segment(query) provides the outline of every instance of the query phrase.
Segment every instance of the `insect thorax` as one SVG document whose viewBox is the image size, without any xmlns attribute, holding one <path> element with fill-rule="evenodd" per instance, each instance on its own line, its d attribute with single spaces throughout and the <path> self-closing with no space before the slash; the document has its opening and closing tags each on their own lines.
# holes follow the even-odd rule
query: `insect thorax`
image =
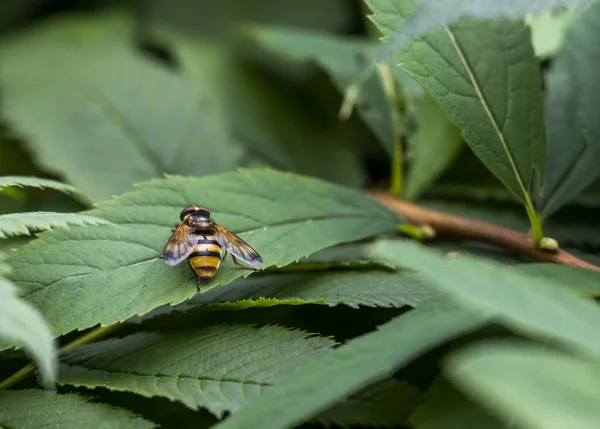
<svg viewBox="0 0 600 429">
<path fill-rule="evenodd" d="M 209 223 L 205 224 L 201 223 L 199 224 L 194 224 L 192 227 L 194 231 L 193 233 L 198 236 L 203 235 L 212 235 L 212 224 Z"/>
</svg>

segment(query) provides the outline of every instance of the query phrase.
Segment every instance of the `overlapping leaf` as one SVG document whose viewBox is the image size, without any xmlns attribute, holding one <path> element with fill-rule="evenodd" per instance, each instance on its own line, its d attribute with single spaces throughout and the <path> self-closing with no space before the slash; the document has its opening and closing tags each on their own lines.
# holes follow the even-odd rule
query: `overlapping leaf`
<svg viewBox="0 0 600 429">
<path fill-rule="evenodd" d="M 201 94 L 196 87 L 177 74 L 139 55 L 126 45 L 125 38 L 88 39 L 85 32 L 78 32 L 89 21 L 81 17 L 66 27 L 72 30 L 71 37 L 65 37 L 64 23 L 51 21 L 31 32 L 14 38 L 0 47 L 0 55 L 9 59 L 0 72 L 0 83 L 3 88 L 3 113 L 9 125 L 26 140 L 39 164 L 50 171 L 63 175 L 95 200 L 104 199 L 128 190 L 135 183 L 168 173 L 193 174 L 200 175 L 232 170 L 237 166 L 241 149 L 231 141 L 216 99 L 207 93 Z"/>
<path fill-rule="evenodd" d="M 130 391 L 147 397 L 160 396 L 179 401 L 191 408 L 205 407 L 220 418 L 225 411 L 235 411 L 262 394 L 263 390 L 276 383 L 305 363 L 327 352 L 335 343 L 330 340 L 317 337 L 308 337 L 305 332 L 288 330 L 282 327 L 270 326 L 257 329 L 241 325 L 220 325 L 198 330 L 171 332 L 147 332 L 76 348 L 62 357 L 60 383 L 92 388 L 103 387 L 113 390 Z"/>
<path fill-rule="evenodd" d="M 536 169 L 540 179 L 544 177 L 545 135 L 542 114 L 543 110 L 539 66 L 531 46 L 528 28 L 522 23 L 503 20 L 486 22 L 463 18 L 460 22 L 431 32 L 414 41 L 397 54 L 401 67 L 428 91 L 451 121 L 460 129 L 463 137 L 473 151 L 492 172 L 521 200 L 527 201 L 529 189 Z M 416 9 L 419 2 L 415 0 L 366 0 L 374 14 L 372 18 L 381 31 L 388 36 L 405 22 Z"/>
<path fill-rule="evenodd" d="M 396 318 L 382 326 L 378 331 L 359 337 L 307 364 L 229 418 L 214 427 L 219 429 L 248 428 L 276 429 L 292 427 L 309 419 L 366 386 L 389 375 L 422 353 L 463 333 L 476 329 L 486 322 L 486 317 L 474 314 L 450 302 L 445 297 L 424 303 L 407 314 Z"/>
<path fill-rule="evenodd" d="M 574 198 L 600 175 L 600 126 L 597 114 L 597 105 L 600 94 L 600 78 L 597 72 L 600 62 L 600 4 L 595 3 L 589 9 L 568 32 L 561 55 L 557 58 L 548 74 L 546 112 L 547 117 L 546 124 L 548 139 L 548 151 L 547 158 L 548 174 L 544 183 L 544 195 L 539 201 L 539 208 L 546 217 Z"/>
<path fill-rule="evenodd" d="M 224 39 L 231 37 L 231 29 L 236 29 L 242 23 L 252 22 L 263 23 L 277 23 L 297 28 L 307 28 L 335 33 L 341 33 L 345 31 L 351 26 L 356 24 L 356 11 L 343 0 L 335 0 L 324 3 L 319 0 L 289 0 L 284 3 L 276 2 L 268 4 L 252 4 L 244 0 L 224 0 L 216 3 L 210 0 L 178 0 L 177 6 L 173 7 L 172 0 L 158 0 L 148 5 L 144 17 L 151 25 L 160 25 L 184 30 L 186 34 L 191 34 L 199 39 L 215 38 Z M 205 13 L 208 9 L 212 13 Z"/>
<path fill-rule="evenodd" d="M 598 387 L 600 380 L 597 363 L 584 360 L 536 346 L 507 343 L 493 343 L 477 345 L 457 353 L 447 362 L 446 371 L 457 384 L 509 424 L 534 429 L 561 429 L 566 427 L 578 429 L 591 429 L 597 427 L 600 416 L 598 404 L 600 400 L 600 391 Z"/>
<path fill-rule="evenodd" d="M 298 89 L 279 81 L 271 75 L 242 59 L 228 46 L 200 42 L 182 36 L 169 33 L 164 35 L 185 75 L 203 91 L 210 91 L 224 103 L 225 109 L 234 138 L 245 147 L 252 156 L 265 164 L 278 169 L 309 175 L 344 185 L 359 187 L 365 183 L 365 169 L 356 146 L 370 135 L 366 132 L 362 135 L 359 129 L 348 127 L 348 122 L 342 122 L 330 112 L 323 112 L 322 102 L 307 101 L 302 107 L 298 102 Z"/>
<path fill-rule="evenodd" d="M 406 198 L 412 200 L 416 199 L 429 188 L 432 183 L 449 167 L 459 154 L 464 145 L 458 130 L 445 116 L 436 102 L 429 95 L 424 95 L 419 102 L 417 116 L 418 128 L 411 141 L 411 165 L 409 174 L 407 178 Z"/>
<path fill-rule="evenodd" d="M 37 310 L 19 298 L 17 292 L 17 288 L 2 276 L 8 272 L 7 267 L 0 262 L 0 348 L 7 343 L 25 347 L 28 353 L 32 355 L 36 362 L 43 380 L 49 385 L 53 384 L 56 378 L 56 351 L 53 337 L 47 325 Z"/>
<path fill-rule="evenodd" d="M 388 254 L 388 259 L 396 261 L 397 265 L 420 271 L 435 284 L 452 293 L 471 306 L 494 314 L 508 325 L 519 331 L 559 341 L 575 351 L 596 357 L 600 356 L 600 335 L 596 327 L 600 322 L 600 311 L 593 301 L 577 297 L 570 291 L 546 278 L 531 275 L 512 267 L 507 267 L 477 258 L 459 255 L 450 260 L 439 253 L 412 242 L 398 243 L 376 243 L 374 253 L 378 258 Z"/>
<path fill-rule="evenodd" d="M 426 194 L 430 197 L 481 201 L 486 202 L 518 202 L 517 197 L 504 186 L 481 162 L 470 150 L 463 150 L 452 165 L 440 179 L 436 182 L 436 186 L 430 188 Z"/>
<path fill-rule="evenodd" d="M 342 427 L 388 427 L 393 428 L 398 426 L 407 425 L 408 416 L 415 408 L 421 398 L 420 392 L 414 387 L 407 383 L 392 378 L 368 387 L 351 396 L 346 400 L 323 412 L 316 417 L 317 420 L 328 426 L 332 423 Z"/>
<path fill-rule="evenodd" d="M 596 297 L 600 296 L 600 272 L 594 271 L 587 269 L 572 266 L 547 263 L 533 263 L 523 265 L 518 267 L 519 270 L 536 276 L 537 277 L 544 278 L 558 283 L 562 286 L 571 290 L 577 294 L 583 296 L 591 296 Z"/>
<path fill-rule="evenodd" d="M 263 27 L 249 27 L 245 33 L 258 43 L 277 54 L 296 61 L 313 61 L 327 72 L 339 91 L 343 93 L 374 52 L 375 45 L 364 40 L 337 37 L 326 33 L 288 28 L 261 26 Z M 357 110 L 390 155 L 393 153 L 394 131 L 390 101 L 378 76 L 373 76 L 364 85 L 356 101 Z"/>
<path fill-rule="evenodd" d="M 88 429 L 92 427 L 102 429 L 144 429 L 158 427 L 155 424 L 128 411 L 99 403 L 90 402 L 91 398 L 74 394 L 68 394 L 60 395 L 56 393 L 38 390 L 22 390 L 20 391 L 0 391 L 0 426 L 4 428 L 23 429 L 29 428 L 50 427 L 58 429 Z"/>
<path fill-rule="evenodd" d="M 29 235 L 33 232 L 46 230 L 56 228 L 66 228 L 70 225 L 95 225 L 108 224 L 108 221 L 90 216 L 71 213 L 39 212 L 27 212 L 25 213 L 16 213 L 0 215 L 0 239 L 8 236 Z"/>
<path fill-rule="evenodd" d="M 393 229 L 402 219 L 359 192 L 305 177 L 265 170 L 241 170 L 234 173 L 196 178 L 171 177 L 166 180 L 157 180 L 138 186 L 136 191 L 101 204 L 88 214 L 110 221 L 114 224 L 41 233 L 40 238 L 21 248 L 10 257 L 14 271 L 11 277 L 23 291 L 24 298 L 42 311 L 56 335 L 101 324 L 111 324 L 137 314 L 143 314 L 160 305 L 180 302 L 196 294 L 194 275 L 185 262 L 171 268 L 158 258 L 183 207 L 193 204 L 201 204 L 209 208 L 215 221 L 241 236 L 263 256 L 265 267 L 286 265 L 319 250 L 341 243 L 354 241 Z M 207 290 L 214 286 L 228 283 L 241 276 L 248 276 L 249 271 L 235 268 L 227 257 Z"/>
<path fill-rule="evenodd" d="M 469 427 L 484 429 L 506 429 L 505 425 L 466 397 L 450 385 L 443 378 L 438 378 L 424 395 L 423 400 L 419 406 L 411 416 L 410 420 L 415 429 L 463 429 Z"/>
</svg>

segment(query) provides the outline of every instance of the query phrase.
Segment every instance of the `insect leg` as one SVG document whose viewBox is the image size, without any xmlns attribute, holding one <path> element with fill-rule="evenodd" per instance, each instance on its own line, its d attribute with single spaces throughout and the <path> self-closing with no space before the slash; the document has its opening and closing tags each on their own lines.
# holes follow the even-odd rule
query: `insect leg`
<svg viewBox="0 0 600 429">
<path fill-rule="evenodd" d="M 224 248 L 222 248 L 223 251 L 223 255 L 221 260 L 224 260 L 226 257 L 228 253 L 228 251 Z"/>
<path fill-rule="evenodd" d="M 197 285 L 197 292 L 200 292 L 200 277 L 196 275 Z"/>
<path fill-rule="evenodd" d="M 256 269 L 254 268 L 248 267 L 241 264 L 237 262 L 237 260 L 233 254 L 230 254 L 233 260 L 235 266 L 248 270 L 256 271 Z"/>
</svg>

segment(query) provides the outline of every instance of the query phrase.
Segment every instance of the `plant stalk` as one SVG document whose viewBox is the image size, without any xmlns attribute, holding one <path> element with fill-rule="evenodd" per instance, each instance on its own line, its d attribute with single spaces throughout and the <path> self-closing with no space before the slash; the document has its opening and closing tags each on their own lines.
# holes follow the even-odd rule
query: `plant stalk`
<svg viewBox="0 0 600 429">
<path fill-rule="evenodd" d="M 387 64 L 383 63 L 378 65 L 378 72 L 391 107 L 391 114 L 393 138 L 393 146 L 391 170 L 391 181 L 390 192 L 397 196 L 401 196 L 403 192 L 404 180 L 404 148 L 402 119 L 403 115 L 403 105 L 398 93 L 395 80 Z"/>
<path fill-rule="evenodd" d="M 395 134 L 394 141 L 394 149 L 391 168 L 391 185 L 390 192 L 394 195 L 401 197 L 403 190 L 404 167 L 403 169 L 403 155 L 402 138 L 399 134 Z"/>
<path fill-rule="evenodd" d="M 528 217 L 530 221 L 531 229 L 530 233 L 533 238 L 534 243 L 537 247 L 540 243 L 543 238 L 544 238 L 541 221 L 533 206 L 531 199 L 526 193 L 525 206 Z"/>
<path fill-rule="evenodd" d="M 439 234 L 450 234 L 458 237 L 471 239 L 484 242 L 529 256 L 539 261 L 550 262 L 584 268 L 600 272 L 600 266 L 589 263 L 561 249 L 552 251 L 540 249 L 537 247 L 533 237 L 528 234 L 484 222 L 431 210 L 399 199 L 387 192 L 379 191 L 367 191 L 366 194 L 383 204 L 393 211 L 403 216 L 407 221 L 419 225 L 427 225 L 431 227 Z"/>
</svg>

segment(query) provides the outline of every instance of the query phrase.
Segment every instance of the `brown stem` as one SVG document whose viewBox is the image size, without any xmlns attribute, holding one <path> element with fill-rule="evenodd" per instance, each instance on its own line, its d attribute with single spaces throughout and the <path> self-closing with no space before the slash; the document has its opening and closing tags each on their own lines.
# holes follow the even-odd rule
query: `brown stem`
<svg viewBox="0 0 600 429">
<path fill-rule="evenodd" d="M 430 225 L 438 234 L 450 234 L 491 244 L 527 255 L 539 261 L 550 262 L 568 265 L 600 271 L 600 267 L 582 260 L 567 252 L 560 249 L 553 251 L 539 249 L 534 246 L 533 240 L 528 234 L 491 224 L 440 212 L 428 209 L 399 199 L 386 192 L 378 191 L 367 191 L 366 194 L 380 202 L 412 223 L 419 225 Z"/>
</svg>

